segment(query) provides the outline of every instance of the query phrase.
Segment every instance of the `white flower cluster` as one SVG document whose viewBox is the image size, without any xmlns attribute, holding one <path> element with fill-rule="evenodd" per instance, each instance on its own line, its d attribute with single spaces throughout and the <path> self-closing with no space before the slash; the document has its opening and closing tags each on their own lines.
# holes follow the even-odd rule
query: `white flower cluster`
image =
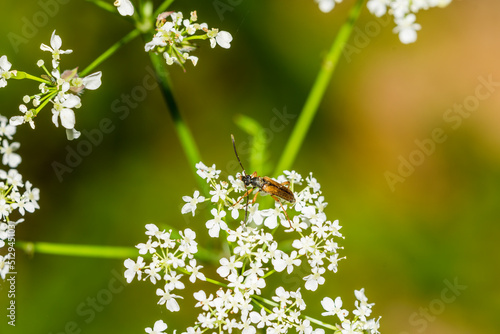
<svg viewBox="0 0 500 334">
<path fill-rule="evenodd" d="M 181 238 L 176 240 L 172 238 L 172 231 L 160 231 L 158 227 L 154 224 L 148 224 L 146 233 L 149 237 L 148 241 L 137 245 L 140 255 L 153 254 L 151 262 L 146 264 L 142 256 L 138 256 L 137 262 L 130 259 L 125 260 L 124 264 L 127 269 L 124 274 L 128 284 L 137 276 L 138 280 L 149 280 L 154 284 L 163 279 L 165 283 L 164 289 L 158 288 L 156 292 L 160 299 L 157 304 L 165 304 L 168 310 L 174 312 L 180 309 L 176 299 L 181 297 L 172 293 L 176 289 L 184 289 L 184 285 L 180 280 L 183 275 L 176 272 L 182 269 L 184 273 L 190 273 L 189 280 L 193 283 L 198 279 L 205 280 L 205 276 L 199 271 L 202 267 L 197 265 L 194 255 L 198 251 L 195 232 L 190 229 L 179 232 Z M 146 276 L 142 278 L 143 271 Z"/>
<path fill-rule="evenodd" d="M 205 225 L 211 237 L 220 239 L 223 244 L 228 244 L 228 254 L 220 258 L 217 273 L 223 281 L 207 278 L 199 271 L 202 267 L 197 265 L 194 258 L 197 248 L 194 232 L 187 228 L 178 241 L 171 240 L 172 232 L 160 232 L 155 225 L 147 225 L 149 239 L 147 243 L 137 245 L 140 254 L 152 253 L 153 261 L 147 266 L 140 255 L 136 262 L 129 259 L 125 261 L 127 281 L 131 282 L 136 274 L 140 280 L 143 269 L 153 284 L 163 278 L 166 282 L 164 289 L 157 289 L 157 295 L 161 297 L 159 304 L 165 304 L 170 311 L 179 311 L 180 307 L 176 300 L 183 297 L 171 293 L 175 289 L 183 289 L 184 285 L 180 280 L 183 274 L 188 274 L 193 284 L 197 278 L 220 286 L 217 291 L 207 292 L 203 289 L 194 293 L 195 306 L 201 309 L 193 326 L 187 328 L 184 334 L 211 332 L 230 333 L 234 330 L 246 334 L 254 334 L 264 328 L 268 334 L 286 333 L 290 330 L 305 334 L 324 334 L 323 328 L 313 328 L 314 319 L 305 316 L 306 303 L 301 294 L 302 286 L 291 289 L 281 286 L 275 289 L 272 298 L 263 297 L 272 274 L 297 275 L 303 279 L 305 289 L 315 291 L 326 282 L 324 276 L 326 270 L 336 272 L 339 259 L 337 250 L 341 248 L 334 239 L 343 238 L 338 221 L 329 221 L 324 211 L 327 204 L 321 194 L 320 185 L 311 174 L 304 179 L 298 173 L 285 171 L 276 181 L 281 183 L 288 182 L 296 200 L 294 206 L 287 208 L 276 201 L 273 208 L 261 209 L 257 203 L 243 203 L 241 195 L 247 191 L 240 177 L 229 176 L 228 181 L 219 181 L 220 172 L 213 164 L 210 168 L 200 162 L 196 165 L 198 174 L 210 185 L 210 197 L 206 198 L 196 191 L 193 196 L 183 196 L 182 213 L 196 215 L 198 204 L 206 202 L 213 218 L 208 220 Z M 338 333 L 378 333 L 378 320 L 368 320 L 372 304 L 367 303 L 362 290 L 356 292 L 358 299 L 353 320 L 348 320 L 346 311 L 339 312 L 341 324 L 329 327 L 320 321 L 315 322 Z M 147 333 L 164 333 L 168 326 L 160 319 L 151 327 L 145 328 Z M 276 229 L 283 227 L 288 241 L 281 244 L 274 236 Z M 323 301 L 327 315 L 335 315 L 328 301 Z M 295 215 L 286 216 L 282 210 L 295 211 Z M 299 191 L 294 191 L 302 182 L 306 185 Z M 248 209 L 248 218 L 238 218 L 245 216 Z"/>
<path fill-rule="evenodd" d="M 145 51 L 162 53 L 168 65 L 175 63 L 179 64 L 184 68 L 184 63 L 189 59 L 195 66 L 199 58 L 190 54 L 197 46 L 192 41 L 209 39 L 212 49 L 217 45 L 227 49 L 230 48 L 230 44 L 232 37 L 230 33 L 213 28 L 209 29 L 207 23 L 196 23 L 197 19 L 197 14 L 194 10 L 190 15 L 190 19 L 184 19 L 182 12 L 166 12 L 159 15 L 156 23 L 157 31 L 152 40 L 145 45 Z"/>
<path fill-rule="evenodd" d="M 6 241 L 14 236 L 14 229 L 19 223 L 24 222 L 22 218 L 16 221 L 12 220 L 12 214 L 18 213 L 23 216 L 27 212 L 32 213 L 39 208 L 38 202 L 39 198 L 39 188 L 33 188 L 30 181 L 23 181 L 23 176 L 15 169 L 21 162 L 21 157 L 15 152 L 21 145 L 17 142 L 9 143 L 16 131 L 16 127 L 9 124 L 7 118 L 0 115 L 0 139 L 2 143 L 0 150 L 2 157 L 2 163 L 10 168 L 8 171 L 0 169 L 0 251 L 7 243 Z M 8 254 L 4 256 L 0 255 L 0 278 L 5 279 L 10 267 L 10 259 Z"/>
<path fill-rule="evenodd" d="M 84 89 L 95 90 L 101 85 L 101 72 L 97 72 L 82 78 L 78 77 L 77 69 L 71 70 L 67 70 L 61 73 L 59 69 L 60 55 L 65 54 L 69 54 L 73 50 L 61 50 L 62 40 L 54 31 L 51 37 L 50 46 L 42 43 L 40 48 L 44 51 L 52 52 L 52 71 L 50 72 L 45 68 L 43 60 L 38 60 L 37 65 L 43 68 L 46 74 L 38 78 L 21 71 L 10 71 L 11 64 L 8 62 L 6 56 L 0 57 L 0 87 L 5 87 L 7 78 L 26 79 L 30 79 L 42 82 L 39 86 L 40 93 L 31 96 L 27 95 L 23 98 L 24 104 L 19 105 L 19 109 L 23 115 L 19 116 L 15 116 L 10 119 L 11 125 L 19 125 L 28 122 L 33 129 L 35 126 L 34 119 L 45 105 L 52 102 L 52 121 L 58 128 L 60 119 L 62 125 L 66 130 L 67 138 L 70 140 L 80 137 L 80 132 L 75 129 L 75 114 L 73 109 L 81 108 L 81 100 L 79 96 Z M 28 108 L 26 104 L 32 102 L 33 108 Z"/>
<path fill-rule="evenodd" d="M 369 11 L 375 16 L 380 17 L 387 13 L 393 16 L 396 26 L 393 31 L 399 35 L 399 38 L 402 43 L 407 44 L 415 42 L 417 38 L 417 31 L 421 29 L 420 24 L 416 23 L 416 14 L 420 11 L 435 7 L 445 7 L 450 4 L 452 0 L 368 0 L 367 6 Z M 321 11 L 328 12 L 334 8 L 335 4 L 343 1 L 341 0 L 315 0 L 319 5 Z"/>
<path fill-rule="evenodd" d="M 349 311 L 342 309 L 342 301 L 341 297 L 337 297 L 335 301 L 328 297 L 323 298 L 321 304 L 326 312 L 321 313 L 324 316 L 337 316 L 341 323 L 339 327 L 342 334 L 349 333 L 378 333 L 380 316 L 377 320 L 373 318 L 368 319 L 372 311 L 373 303 L 368 303 L 368 300 L 364 293 L 364 288 L 355 291 L 355 295 L 356 299 L 355 304 L 356 310 L 353 311 L 354 319 L 350 320 L 346 318 L 349 314 Z"/>
</svg>

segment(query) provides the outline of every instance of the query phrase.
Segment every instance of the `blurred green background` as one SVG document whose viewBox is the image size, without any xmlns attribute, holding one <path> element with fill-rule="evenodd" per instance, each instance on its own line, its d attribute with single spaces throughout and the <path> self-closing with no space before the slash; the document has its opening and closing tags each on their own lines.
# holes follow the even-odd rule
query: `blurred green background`
<svg viewBox="0 0 500 334">
<path fill-rule="evenodd" d="M 327 217 L 340 220 L 345 237 L 338 273 L 328 275 L 327 284 L 311 295 L 307 314 L 320 317 L 322 296 L 342 296 L 348 309 L 353 309 L 354 289 L 364 288 L 370 302 L 375 302 L 374 315 L 381 316 L 381 333 L 497 333 L 500 307 L 498 237 L 500 233 L 500 86 L 491 86 L 491 91 L 455 129 L 443 118 L 449 108 L 472 101 L 481 78 L 500 81 L 500 1 L 470 1 L 454 0 L 448 8 L 421 12 L 416 19 L 422 26 L 416 43 L 403 46 L 392 32 L 393 23 L 377 19 L 364 8 L 350 44 L 355 52 L 342 58 L 293 169 L 305 176 L 312 171 L 320 183 L 327 202 Z M 14 138 L 21 143 L 21 174 L 41 190 L 40 210 L 26 218 L 16 231 L 18 240 L 101 245 L 130 246 L 145 241 L 144 224 L 152 222 L 193 229 L 204 238 L 203 220 L 181 215 L 182 196 L 191 195 L 197 187 L 158 89 L 149 90 L 129 107 L 127 116 L 112 106 L 124 106 L 123 95 L 137 93 L 149 75 L 149 60 L 139 37 L 97 68 L 104 73 L 100 89 L 83 94 L 83 107 L 77 111 L 77 129 L 96 130 L 103 119 L 109 119 L 114 127 L 71 172 L 63 174 L 61 183 L 52 166 L 54 162 L 64 163 L 69 150 L 76 150 L 79 141 L 67 142 L 63 128 L 55 129 L 47 107 L 38 117 L 35 130 L 23 125 Z M 197 52 L 199 64 L 185 73 L 178 67 L 170 67 L 178 104 L 197 141 L 204 162 L 226 171 L 228 162 L 235 161 L 229 136 L 232 132 L 240 142 L 250 138 L 235 125 L 237 115 L 249 115 L 268 128 L 276 109 L 298 116 L 324 56 L 354 1 L 345 0 L 329 14 L 322 14 L 313 1 L 235 1 L 221 17 L 211 1 L 176 1 L 171 8 L 186 13 L 196 8 L 200 21 L 233 33 L 231 49 L 211 48 L 205 42 Z M 0 289 L 0 333 L 141 333 L 160 318 L 169 323 L 169 331 L 183 329 L 193 322 L 188 300 L 182 312 L 174 315 L 156 304 L 155 287 L 145 282 L 124 286 L 115 278 L 123 273 L 123 261 L 35 254 L 33 258 L 17 251 L 17 327 L 11 328 L 4 316 L 7 303 L 5 284 Z M 127 21 L 80 0 L 58 5 L 51 18 L 16 47 L 7 36 L 23 36 L 24 25 L 45 10 L 42 1 L 1 1 L 0 55 L 7 55 L 14 68 L 39 73 L 35 63 L 39 58 L 50 60 L 39 48 L 41 42 L 48 44 L 54 28 L 63 40 L 63 49 L 74 49 L 73 54 L 62 57 L 62 68 L 84 67 L 132 28 Z M 390 189 L 384 173 L 398 173 L 400 156 L 407 160 L 418 147 L 415 140 L 426 140 L 437 127 L 447 135 L 410 175 Z M 36 84 L 11 80 L 0 92 L 2 115 L 16 115 L 23 95 L 36 92 Z M 269 142 L 269 167 L 275 165 L 295 122 L 295 118 L 273 135 Z M 446 290 L 448 280 L 467 287 L 455 295 Z M 358 32 L 368 30 L 371 35 L 365 38 Z"/>
</svg>

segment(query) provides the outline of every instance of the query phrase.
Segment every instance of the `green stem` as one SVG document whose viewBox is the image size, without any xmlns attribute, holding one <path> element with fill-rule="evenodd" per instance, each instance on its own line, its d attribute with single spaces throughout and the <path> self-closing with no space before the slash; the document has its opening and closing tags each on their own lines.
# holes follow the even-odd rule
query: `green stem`
<svg viewBox="0 0 500 334">
<path fill-rule="evenodd" d="M 263 297 L 259 295 L 252 295 L 252 298 L 256 300 L 258 300 L 268 305 L 276 307 L 279 307 L 279 303 L 274 302 L 274 301 Z"/>
<path fill-rule="evenodd" d="M 55 255 L 89 257 L 106 258 L 123 259 L 131 257 L 137 257 L 137 249 L 133 247 L 122 247 L 110 246 L 88 245 L 60 244 L 42 242 L 33 242 L 17 241 L 15 246 L 25 251 L 29 254 L 39 253 Z"/>
<path fill-rule="evenodd" d="M 326 328 L 329 329 L 334 330 L 338 330 L 338 327 L 327 323 L 325 323 L 321 321 L 311 317 L 304 315 L 303 317 L 311 322 Z"/>
<path fill-rule="evenodd" d="M 313 119 L 317 112 L 320 103 L 324 95 L 332 76 L 334 70 L 339 61 L 341 55 L 354 27 L 356 21 L 360 14 L 362 6 L 365 0 L 358 0 L 350 12 L 348 19 L 342 26 L 325 58 L 300 115 L 280 159 L 273 175 L 279 175 L 284 170 L 290 169 L 301 147 Z"/>
<path fill-rule="evenodd" d="M 86 76 L 86 75 L 101 63 L 103 62 L 112 55 L 122 46 L 130 41 L 139 35 L 140 31 L 138 29 L 134 29 L 114 44 L 107 50 L 102 54 L 83 70 L 79 73 L 80 77 Z"/>
<path fill-rule="evenodd" d="M 185 153 L 190 167 L 202 191 L 207 195 L 208 193 L 208 185 L 197 174 L 196 164 L 202 160 L 197 146 L 191 131 L 182 117 L 172 91 L 168 73 L 165 68 L 165 61 L 162 55 L 149 52 L 150 58 L 156 74 L 156 78 L 158 82 L 165 101 L 174 123 L 178 138 Z"/>
<path fill-rule="evenodd" d="M 117 13 L 117 11 L 116 7 L 109 2 L 107 2 L 100 0 L 86 0 L 89 2 L 93 3 L 97 6 L 109 12 L 113 13 Z"/>
<path fill-rule="evenodd" d="M 51 84 L 51 82 L 42 78 L 34 76 L 22 71 L 16 71 L 16 74 L 11 76 L 12 79 L 20 80 L 25 79 L 30 79 L 39 82 L 49 84 Z"/>
</svg>

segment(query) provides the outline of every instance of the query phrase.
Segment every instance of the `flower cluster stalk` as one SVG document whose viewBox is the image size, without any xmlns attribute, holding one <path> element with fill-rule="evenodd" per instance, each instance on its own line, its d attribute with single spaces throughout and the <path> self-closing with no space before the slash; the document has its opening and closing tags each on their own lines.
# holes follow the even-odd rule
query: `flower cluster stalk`
<svg viewBox="0 0 500 334">
<path fill-rule="evenodd" d="M 275 169 L 274 175 L 278 174 L 280 171 L 290 169 L 295 160 L 308 132 L 329 84 L 334 71 L 340 59 L 343 50 L 353 30 L 355 23 L 359 16 L 363 3 L 367 0 L 357 0 L 356 4 L 352 7 L 347 21 L 343 24 L 322 64 L 319 72 L 312 87 L 295 126 Z"/>
</svg>

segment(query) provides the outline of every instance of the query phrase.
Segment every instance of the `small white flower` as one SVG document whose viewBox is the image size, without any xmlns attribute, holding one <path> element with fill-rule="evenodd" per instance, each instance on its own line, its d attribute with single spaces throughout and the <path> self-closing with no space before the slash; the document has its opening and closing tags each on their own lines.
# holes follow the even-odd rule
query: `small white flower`
<svg viewBox="0 0 500 334">
<path fill-rule="evenodd" d="M 10 266 L 10 258 L 9 254 L 8 254 L 4 256 L 0 255 L 0 278 L 3 280 L 5 280 L 6 276 L 9 272 Z"/>
<path fill-rule="evenodd" d="M 122 16 L 132 16 L 134 13 L 134 9 L 133 5 L 130 0 L 116 0 L 114 3 L 114 5 Z"/>
<path fill-rule="evenodd" d="M 217 269 L 217 273 L 222 277 L 226 277 L 231 274 L 235 274 L 237 273 L 236 268 L 241 268 L 243 265 L 243 263 L 239 261 L 236 261 L 235 255 L 231 256 L 229 260 L 226 258 L 221 258 L 219 261 L 221 266 Z"/>
<path fill-rule="evenodd" d="M 185 284 L 180 281 L 183 275 L 181 274 L 176 275 L 173 271 L 172 274 L 168 273 L 167 272 L 164 276 L 164 280 L 166 281 L 165 288 L 171 291 L 175 289 L 181 290 L 185 288 Z"/>
<path fill-rule="evenodd" d="M 163 334 L 164 332 L 167 328 L 168 327 L 166 323 L 163 322 L 163 320 L 160 320 L 156 321 L 152 329 L 149 327 L 145 329 L 145 332 L 149 334 Z"/>
<path fill-rule="evenodd" d="M 361 332 L 358 328 L 358 322 L 351 322 L 350 320 L 346 320 L 342 322 L 342 326 L 341 333 L 344 334 L 362 334 L 362 330 Z"/>
<path fill-rule="evenodd" d="M 57 96 L 54 100 L 54 106 L 52 109 L 53 114 L 52 119 L 53 123 L 58 127 L 59 125 L 58 120 L 61 119 L 61 124 L 67 129 L 73 129 L 75 125 L 75 116 L 74 112 L 71 108 L 78 106 L 81 102 L 79 97 L 75 95 L 71 94 L 62 94 L 61 96 Z"/>
<path fill-rule="evenodd" d="M 256 225 L 262 225 L 262 224 L 264 220 L 264 211 L 259 210 L 259 203 L 258 203 L 254 205 L 249 204 L 247 222 L 253 221 Z"/>
<path fill-rule="evenodd" d="M 195 211 L 197 207 L 197 204 L 202 202 L 206 199 L 202 196 L 200 196 L 200 194 L 198 190 L 197 189 L 194 193 L 193 197 L 185 196 L 182 197 L 183 201 L 187 202 L 182 208 L 180 213 L 185 214 L 189 212 L 192 212 L 193 216 L 195 215 Z"/>
<path fill-rule="evenodd" d="M 163 231 L 159 231 L 159 229 L 156 225 L 151 223 L 152 224 L 146 224 L 146 230 L 148 230 L 144 233 L 149 236 L 154 236 L 158 238 L 160 238 L 163 233 Z"/>
<path fill-rule="evenodd" d="M 203 162 L 198 162 L 195 166 L 197 169 L 197 174 L 208 182 L 212 180 L 213 179 L 218 179 L 219 176 L 221 172 L 220 170 L 217 170 L 215 165 L 214 163 L 211 167 L 207 167 Z"/>
<path fill-rule="evenodd" d="M 137 275 L 138 280 L 141 280 L 142 272 L 143 267 L 144 269 L 145 263 L 140 255 L 135 263 L 132 259 L 128 259 L 124 261 L 124 265 L 127 269 L 124 274 L 125 277 L 128 283 L 132 282 L 132 281 L 137 273 Z"/>
<path fill-rule="evenodd" d="M 13 193 L 11 197 L 14 202 L 12 205 L 13 209 L 18 209 L 20 213 L 24 216 L 26 210 L 27 211 L 31 213 L 32 213 L 36 210 L 35 209 L 34 205 L 25 198 L 20 196 L 20 194 L 16 192 L 17 193 Z"/>
<path fill-rule="evenodd" d="M 0 88 L 4 88 L 7 84 L 7 80 L 11 77 L 10 67 L 11 69 L 12 64 L 7 60 L 7 56 L 3 55 L 0 59 Z"/>
<path fill-rule="evenodd" d="M 9 124 L 9 122 L 8 118 L 5 117 L 0 115 L 0 137 L 3 136 L 4 136 L 11 140 L 13 139 L 13 136 L 16 132 L 16 126 Z"/>
<path fill-rule="evenodd" d="M 342 308 L 342 301 L 340 297 L 337 297 L 334 302 L 330 297 L 326 297 L 321 301 L 321 305 L 322 305 L 326 312 L 322 312 L 322 316 L 332 316 L 336 315 L 339 317 L 340 321 L 344 321 L 345 317 L 348 315 L 348 311 L 343 309 Z"/>
<path fill-rule="evenodd" d="M 294 269 L 294 266 L 298 266 L 301 264 L 301 260 L 297 258 L 297 254 L 298 255 L 296 251 L 291 251 L 293 252 L 289 255 L 283 252 L 279 253 L 282 255 L 278 258 L 273 258 L 272 262 L 276 271 L 279 272 L 283 271 L 286 267 L 288 275 L 292 273 Z"/>
<path fill-rule="evenodd" d="M 9 143 L 5 138 L 2 143 L 2 147 L 0 147 L 0 151 L 3 156 L 2 159 L 2 164 L 7 165 L 12 168 L 16 168 L 21 162 L 21 157 L 18 153 L 13 153 L 20 148 L 20 143 L 16 142 L 14 142 L 10 144 Z"/>
<path fill-rule="evenodd" d="M 227 230 L 228 228 L 227 224 L 222 220 L 226 215 L 226 211 L 222 211 L 218 212 L 216 208 L 212 208 L 211 212 L 214 217 L 214 218 L 208 221 L 207 220 L 206 226 L 209 231 L 209 235 L 213 238 L 215 238 L 219 237 L 219 233 L 221 229 L 223 230 Z"/>
<path fill-rule="evenodd" d="M 12 186 L 13 190 L 17 191 L 19 187 L 23 187 L 24 185 L 22 180 L 22 176 L 17 170 L 13 169 L 11 169 L 5 174 L 4 175 L 5 171 L 1 170 L 0 169 L 0 174 L 2 174 L 1 178 L 7 179 L 6 180 L 7 184 L 9 184 Z"/>
<path fill-rule="evenodd" d="M 379 17 L 383 16 L 386 12 L 391 0 L 369 0 L 367 4 L 367 7 L 370 12 L 374 15 L 378 17 Z"/>
<path fill-rule="evenodd" d="M 186 270 L 191 273 L 190 277 L 189 278 L 190 282 L 193 283 L 198 279 L 203 281 L 207 280 L 205 276 L 202 272 L 198 271 L 204 267 L 202 266 L 197 266 L 197 263 L 195 259 L 191 259 L 189 263 L 190 264 L 186 266 Z"/>
<path fill-rule="evenodd" d="M 287 178 L 289 181 L 295 184 L 301 184 L 302 180 L 302 176 L 295 171 L 289 171 L 285 170 L 283 173 Z"/>
<path fill-rule="evenodd" d="M 213 295 L 211 295 L 207 297 L 205 291 L 201 290 L 197 292 L 196 292 L 193 294 L 194 298 L 198 301 L 195 307 L 201 307 L 204 311 L 208 311 L 212 300 L 213 300 Z"/>
<path fill-rule="evenodd" d="M 314 240 L 314 239 L 309 236 L 305 236 L 300 239 L 296 239 L 292 242 L 292 246 L 297 249 L 300 255 L 303 255 L 307 253 L 312 253 L 316 244 Z"/>
<path fill-rule="evenodd" d="M 313 267 L 311 270 L 312 274 L 305 276 L 304 279 L 306 281 L 305 286 L 306 289 L 312 291 L 316 291 L 318 287 L 318 285 L 323 285 L 325 282 L 325 278 L 321 276 L 321 275 L 325 273 L 325 268 L 319 267 Z"/>
<path fill-rule="evenodd" d="M 259 313 L 254 311 L 250 313 L 250 319 L 253 323 L 257 324 L 257 328 L 263 328 L 266 326 L 270 327 L 273 325 L 272 321 L 274 320 L 276 316 L 272 313 L 270 314 L 269 315 L 265 309 L 266 308 L 262 308 Z"/>
<path fill-rule="evenodd" d="M 149 266 L 149 268 L 146 268 L 144 272 L 148 276 L 145 278 L 149 277 L 152 284 L 154 284 L 161 279 L 161 275 L 159 274 L 162 269 L 161 267 L 157 266 L 157 261 L 153 261 Z"/>
<path fill-rule="evenodd" d="M 275 290 L 275 294 L 277 294 L 271 298 L 276 302 L 280 303 L 280 307 L 283 308 L 285 308 L 287 304 L 291 304 L 292 302 L 290 299 L 290 293 L 287 291 L 282 287 L 279 287 Z"/>
<path fill-rule="evenodd" d="M 341 0 L 315 0 L 315 2 L 317 2 L 319 7 L 322 12 L 327 13 L 331 11 L 335 6 L 336 3 L 340 3 L 343 1 Z"/>
<path fill-rule="evenodd" d="M 359 317 L 362 321 L 366 321 L 366 318 L 370 315 L 372 311 L 370 307 L 368 307 L 368 304 L 360 303 L 358 301 L 355 302 L 356 310 L 353 311 L 353 315 L 354 314 Z"/>
<path fill-rule="evenodd" d="M 166 285 L 164 290 L 163 290 L 159 288 L 156 290 L 156 294 L 161 297 L 159 301 L 158 302 L 159 306 L 165 304 L 167 309 L 172 312 L 176 312 L 180 310 L 179 304 L 176 300 L 176 298 L 184 299 L 183 298 L 183 297 L 173 294 L 171 294 L 169 290 L 167 285 Z"/>
<path fill-rule="evenodd" d="M 395 33 L 399 33 L 399 38 L 402 43 L 407 44 L 415 42 L 417 38 L 417 31 L 421 29 L 421 24 L 415 23 L 416 17 L 414 14 L 409 14 L 404 17 L 400 18 L 394 18 L 397 25 L 393 30 Z"/>
<path fill-rule="evenodd" d="M 262 210 L 262 215 L 266 217 L 264 220 L 264 225 L 270 229 L 275 229 L 278 225 L 278 218 L 280 217 L 281 211 L 281 206 L 276 201 L 275 209 Z"/>
<path fill-rule="evenodd" d="M 35 124 L 33 119 L 35 116 L 33 109 L 29 109 L 23 104 L 19 105 L 19 110 L 25 115 L 23 116 L 14 116 L 10 118 L 10 125 L 15 126 L 28 122 L 33 130 L 35 128 Z"/>
<path fill-rule="evenodd" d="M 314 193 L 320 193 L 321 186 L 317 180 L 317 179 L 312 176 L 312 173 L 310 173 L 310 174 L 306 179 L 308 186 L 311 187 Z"/>
<path fill-rule="evenodd" d="M 230 43 L 233 39 L 232 35 L 229 32 L 225 31 L 221 31 L 216 35 L 215 39 L 218 45 L 226 49 L 230 48 Z"/>
<path fill-rule="evenodd" d="M 197 242 L 195 241 L 196 237 L 196 233 L 192 230 L 188 228 L 183 231 L 179 231 L 179 233 L 182 239 L 178 248 L 180 252 L 184 253 L 184 256 L 188 256 L 196 253 L 197 251 Z"/>
<path fill-rule="evenodd" d="M 160 246 L 158 245 L 160 244 L 156 241 L 152 241 L 151 236 L 146 243 L 140 243 L 135 247 L 139 249 L 139 254 L 143 255 L 148 253 L 152 254 L 156 252 L 156 247 Z"/>
<path fill-rule="evenodd" d="M 61 50 L 62 42 L 60 36 L 55 34 L 55 29 L 52 34 L 50 42 L 50 46 L 47 45 L 42 43 L 40 47 L 42 51 L 47 51 L 52 53 L 52 59 L 53 57 L 52 64 L 53 68 L 57 68 L 59 64 L 60 56 L 62 54 L 68 54 L 72 53 L 72 50 Z"/>
<path fill-rule="evenodd" d="M 296 329 L 298 333 L 299 334 L 311 334 L 313 331 L 313 329 L 311 325 L 310 324 L 310 320 L 306 319 L 304 320 L 300 320 L 300 322 Z"/>
</svg>

